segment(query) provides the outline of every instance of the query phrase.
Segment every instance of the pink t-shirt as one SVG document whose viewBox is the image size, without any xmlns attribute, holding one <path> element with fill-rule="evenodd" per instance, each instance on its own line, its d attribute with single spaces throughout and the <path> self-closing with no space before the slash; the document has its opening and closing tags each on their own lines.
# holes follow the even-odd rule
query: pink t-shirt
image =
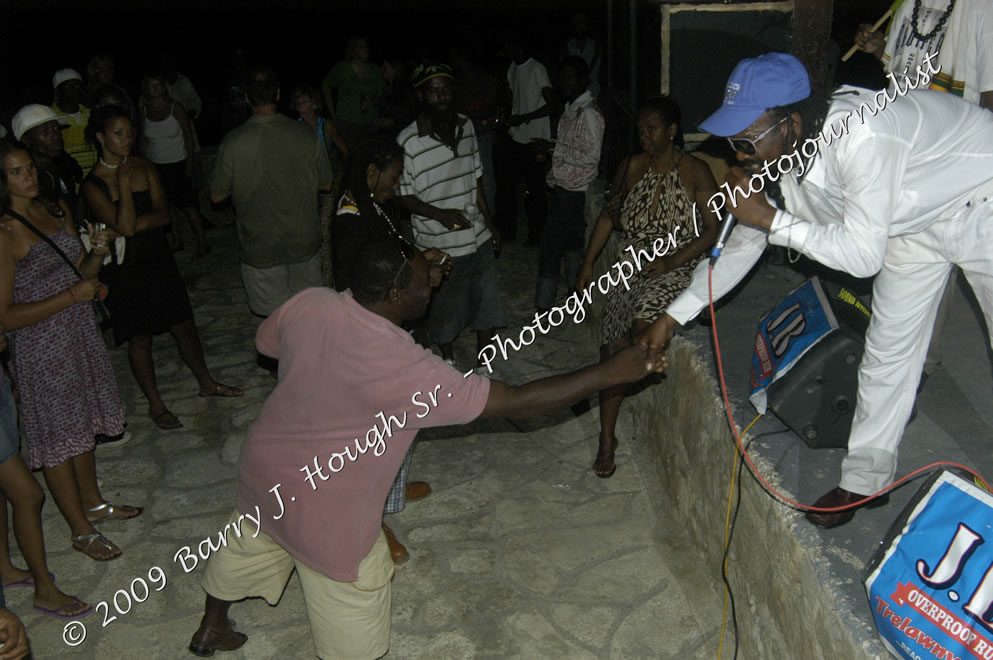
<svg viewBox="0 0 993 660">
<path fill-rule="evenodd" d="M 356 580 L 361 559 L 370 551 L 380 530 L 384 501 L 405 455 L 419 428 L 469 423 L 482 413 L 489 393 L 489 379 L 472 374 L 467 377 L 418 345 L 398 326 L 356 303 L 349 292 L 342 294 L 323 288 L 310 288 L 294 296 L 260 325 L 255 342 L 259 352 L 279 359 L 279 382 L 265 402 L 242 448 L 239 463 L 237 505 L 240 512 L 255 516 L 259 506 L 261 528 L 298 560 L 333 579 L 348 582 Z"/>
</svg>

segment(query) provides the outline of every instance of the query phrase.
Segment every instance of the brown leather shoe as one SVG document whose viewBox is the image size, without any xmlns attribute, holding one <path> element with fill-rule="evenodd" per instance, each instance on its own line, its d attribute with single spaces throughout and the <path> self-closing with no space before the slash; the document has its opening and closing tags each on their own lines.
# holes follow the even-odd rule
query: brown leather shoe
<svg viewBox="0 0 993 660">
<path fill-rule="evenodd" d="M 384 521 L 382 528 L 387 541 L 391 557 L 395 566 L 405 563 L 409 558 L 409 554 L 406 548 L 396 538 L 390 527 Z"/>
<path fill-rule="evenodd" d="M 407 501 L 416 501 L 428 497 L 432 492 L 430 485 L 426 482 L 420 481 L 413 481 L 406 484 L 405 495 Z"/>
<path fill-rule="evenodd" d="M 189 645 L 188 650 L 193 654 L 200 657 L 212 657 L 216 651 L 229 651 L 236 650 L 244 645 L 247 640 L 247 635 L 236 631 L 230 626 L 226 631 L 220 632 L 209 629 L 201 628 L 194 634 Z"/>
<path fill-rule="evenodd" d="M 831 513 L 807 511 L 806 516 L 807 520 L 818 527 L 831 528 L 839 526 L 851 521 L 855 514 L 855 510 L 862 507 L 873 508 L 887 504 L 890 496 L 886 494 L 870 500 L 865 503 L 847 510 Z M 819 498 L 812 506 L 820 508 L 835 508 L 850 505 L 866 499 L 866 495 L 859 494 L 836 487 Z"/>
</svg>

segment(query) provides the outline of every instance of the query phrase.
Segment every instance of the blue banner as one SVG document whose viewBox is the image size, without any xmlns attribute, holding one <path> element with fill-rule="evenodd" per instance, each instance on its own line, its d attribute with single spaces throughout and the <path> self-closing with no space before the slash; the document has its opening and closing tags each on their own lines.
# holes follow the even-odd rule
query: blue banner
<svg viewBox="0 0 993 660">
<path fill-rule="evenodd" d="M 768 314 L 761 320 L 755 339 L 750 378 L 750 400 L 759 413 L 765 414 L 767 407 L 766 391 L 768 386 L 786 374 L 801 357 L 822 339 L 839 327 L 819 279 L 815 276 L 794 289 Z"/>
<path fill-rule="evenodd" d="M 865 584 L 879 636 L 886 647 L 895 657 L 911 659 L 935 658 L 951 660 L 972 659 L 993 660 L 993 541 L 993 515 L 993 498 L 989 493 L 947 470 L 924 486 L 891 529 L 880 553 L 870 564 Z"/>
</svg>

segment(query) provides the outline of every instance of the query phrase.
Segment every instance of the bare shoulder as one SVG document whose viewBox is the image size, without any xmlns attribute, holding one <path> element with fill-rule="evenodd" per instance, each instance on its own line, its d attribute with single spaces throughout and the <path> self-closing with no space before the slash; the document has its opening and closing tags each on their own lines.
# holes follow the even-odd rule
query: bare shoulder
<svg viewBox="0 0 993 660">
<path fill-rule="evenodd" d="M 689 153 L 685 153 L 682 160 L 681 166 L 685 172 L 695 177 L 704 176 L 709 176 L 712 178 L 709 165 L 696 155 Z"/>
<path fill-rule="evenodd" d="M 680 166 L 680 173 L 686 182 L 692 184 L 693 188 L 711 190 L 716 189 L 716 183 L 713 172 L 710 165 L 700 158 L 692 154 L 684 154 Z"/>
<path fill-rule="evenodd" d="M 135 168 L 140 169 L 146 169 L 144 170 L 154 169 L 155 165 L 150 161 L 142 156 L 136 155 L 129 155 L 128 158 L 128 162 L 133 164 Z"/>
<path fill-rule="evenodd" d="M 143 189 L 140 182 L 144 181 L 147 182 L 158 177 L 158 171 L 155 164 L 143 157 L 139 156 L 129 156 L 128 164 L 132 163 L 132 157 L 134 160 L 134 172 L 139 175 L 136 179 L 132 174 L 132 191 L 136 190 L 133 184 L 138 183 L 137 189 Z"/>
<path fill-rule="evenodd" d="M 17 240 L 17 235 L 19 231 L 23 230 L 21 223 L 13 221 L 9 216 L 4 215 L 0 220 L 0 259 L 7 259 L 12 257 L 16 260 L 22 258 L 27 251 L 26 246 L 23 240 Z"/>
<path fill-rule="evenodd" d="M 626 172 L 625 181 L 627 188 L 631 188 L 644 174 L 649 167 L 650 163 L 648 154 L 643 152 L 629 156 L 626 166 Z"/>
</svg>

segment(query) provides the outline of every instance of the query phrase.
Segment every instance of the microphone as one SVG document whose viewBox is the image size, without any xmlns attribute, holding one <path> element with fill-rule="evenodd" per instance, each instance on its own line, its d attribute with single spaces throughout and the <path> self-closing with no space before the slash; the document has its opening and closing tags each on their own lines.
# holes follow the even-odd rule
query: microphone
<svg viewBox="0 0 993 660">
<path fill-rule="evenodd" d="M 722 252 L 732 230 L 736 223 L 736 219 L 731 212 L 727 212 L 724 217 L 722 227 L 718 237 L 711 251 L 710 264 L 713 266 Z"/>
</svg>

